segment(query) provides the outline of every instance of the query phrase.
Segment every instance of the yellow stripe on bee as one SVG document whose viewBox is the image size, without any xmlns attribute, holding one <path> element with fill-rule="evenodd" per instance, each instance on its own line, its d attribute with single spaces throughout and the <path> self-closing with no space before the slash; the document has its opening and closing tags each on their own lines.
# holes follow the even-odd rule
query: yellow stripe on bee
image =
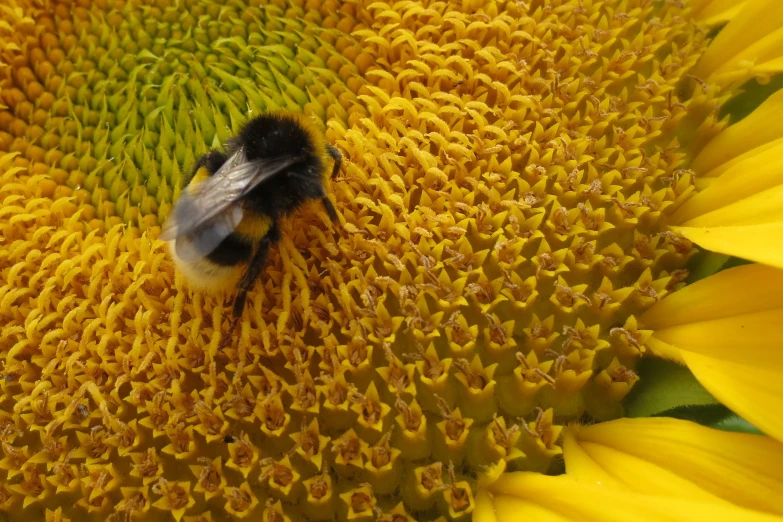
<svg viewBox="0 0 783 522">
<path fill-rule="evenodd" d="M 206 167 L 199 168 L 190 181 L 186 189 L 189 193 L 193 194 L 198 185 L 210 177 L 210 174 Z"/>
<path fill-rule="evenodd" d="M 246 209 L 242 220 L 235 230 L 234 233 L 246 239 L 251 242 L 256 242 L 263 238 L 268 232 L 272 224 L 272 221 L 269 217 L 257 214 L 252 214 Z"/>
</svg>

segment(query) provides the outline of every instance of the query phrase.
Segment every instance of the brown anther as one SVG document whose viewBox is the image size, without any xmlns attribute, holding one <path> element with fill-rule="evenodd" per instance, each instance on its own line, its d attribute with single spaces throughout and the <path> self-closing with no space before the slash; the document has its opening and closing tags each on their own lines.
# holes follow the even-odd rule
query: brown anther
<svg viewBox="0 0 783 522">
<path fill-rule="evenodd" d="M 637 333 L 633 333 L 629 331 L 624 328 L 618 327 L 610 329 L 610 335 L 616 334 L 620 335 L 625 339 L 627 343 L 633 346 L 638 349 L 641 349 L 641 345 L 639 343 L 639 339 L 640 335 Z"/>
<path fill-rule="evenodd" d="M 539 368 L 532 368 L 524 355 L 520 352 L 516 352 L 515 356 L 520 363 L 525 369 L 526 371 L 531 372 L 540 379 L 545 381 L 553 385 L 555 384 L 556 380 L 544 372 Z M 525 377 L 533 382 L 540 382 L 528 375 Z"/>
<path fill-rule="evenodd" d="M 638 377 L 636 373 L 632 370 L 624 366 L 620 365 L 612 371 L 610 375 L 612 382 L 616 382 L 630 383 L 634 382 Z"/>
<path fill-rule="evenodd" d="M 370 493 L 363 491 L 354 491 L 350 498 L 351 507 L 354 513 L 362 513 L 366 511 L 371 511 L 375 505 L 375 500 L 370 487 L 368 484 L 362 484 L 362 486 L 366 486 L 370 489 Z"/>
<path fill-rule="evenodd" d="M 453 414 L 444 399 L 436 395 L 437 406 L 442 417 L 446 420 L 445 433 L 448 438 L 455 441 L 459 440 L 466 428 L 466 424 L 462 418 L 454 415 Z"/>
<path fill-rule="evenodd" d="M 221 477 L 218 470 L 209 458 L 204 457 L 200 457 L 196 460 L 204 465 L 204 468 L 201 470 L 198 481 L 202 488 L 207 492 L 214 493 L 220 487 Z"/>
<path fill-rule="evenodd" d="M 652 298 L 657 302 L 660 298 L 656 290 L 650 285 L 645 285 L 636 289 L 641 295 Z"/>
<path fill-rule="evenodd" d="M 680 235 L 674 232 L 670 231 L 665 231 L 657 234 L 655 236 L 664 237 L 667 241 L 667 242 L 673 245 L 676 252 L 680 254 L 684 255 L 690 252 L 691 244 L 687 239 Z"/>
<path fill-rule="evenodd" d="M 319 436 L 317 432 L 308 430 L 306 418 L 303 417 L 302 419 L 300 436 L 301 440 L 300 444 L 301 448 L 306 455 L 311 458 L 319 452 L 320 447 Z"/>
<path fill-rule="evenodd" d="M 122 508 L 115 508 L 117 514 L 123 510 L 125 513 L 125 522 L 130 522 L 133 518 L 133 513 L 142 510 L 147 502 L 147 500 L 142 492 L 138 491 L 130 497 L 122 504 Z"/>
<path fill-rule="evenodd" d="M 303 409 L 307 409 L 316 404 L 317 398 L 315 386 L 313 381 L 308 374 L 304 374 L 302 371 L 302 366 L 298 363 L 293 366 L 294 373 L 297 382 L 296 387 L 296 395 L 295 400 Z"/>
<path fill-rule="evenodd" d="M 272 482 L 282 487 L 286 487 L 292 482 L 294 477 L 293 470 L 289 467 L 276 462 L 271 465 L 272 468 L 271 477 Z"/>
<path fill-rule="evenodd" d="M 331 315 L 328 309 L 319 303 L 317 302 L 312 302 L 311 308 L 313 315 L 319 320 L 324 323 L 328 323 L 331 318 Z"/>
<path fill-rule="evenodd" d="M 84 445 L 89 455 L 93 458 L 100 458 L 105 452 L 107 448 L 105 441 L 107 434 L 102 426 L 96 426 L 91 429 L 89 438 L 85 441 Z"/>
<path fill-rule="evenodd" d="M 475 256 L 471 254 L 467 255 L 463 254 L 458 251 L 446 246 L 444 250 L 450 257 L 448 260 L 449 263 L 459 270 L 464 271 L 472 271 L 476 262 Z"/>
<path fill-rule="evenodd" d="M 509 340 L 509 336 L 506 330 L 494 314 L 486 313 L 484 315 L 489 322 L 489 340 L 494 343 L 501 346 L 506 346 Z"/>
<path fill-rule="evenodd" d="M 171 423 L 166 429 L 166 433 L 170 439 L 174 448 L 177 453 L 183 453 L 187 451 L 192 438 L 185 429 L 186 428 L 185 423 L 180 422 L 178 423 Z"/>
<path fill-rule="evenodd" d="M 248 417 L 252 415 L 256 404 L 256 399 L 251 396 L 246 396 L 242 395 L 240 390 L 236 389 L 235 393 L 222 407 L 224 412 L 232 408 L 235 410 L 240 417 Z"/>
<path fill-rule="evenodd" d="M 674 287 L 687 279 L 689 275 L 689 271 L 685 269 L 675 269 L 670 275 L 671 279 L 669 281 L 666 286 L 666 291 L 672 291 L 676 288 Z"/>
<path fill-rule="evenodd" d="M 651 122 L 664 121 L 668 118 L 664 116 L 656 117 L 645 118 L 643 117 L 639 119 L 639 124 L 647 130 L 648 132 L 652 130 Z M 648 164 L 649 164 L 649 160 L 645 158 Z"/>
<path fill-rule="evenodd" d="M 359 439 L 354 436 L 348 436 L 351 434 L 347 434 L 332 443 L 332 450 L 339 452 L 345 462 L 350 462 L 354 460 L 359 456 L 361 444 Z"/>
<path fill-rule="evenodd" d="M 419 415 L 415 415 L 411 410 L 409 405 L 398 395 L 395 402 L 395 406 L 403 417 L 406 430 L 413 432 L 418 431 L 422 421 L 421 417 Z"/>
<path fill-rule="evenodd" d="M 516 423 L 509 428 L 506 428 L 500 421 L 496 412 L 493 416 L 493 423 L 490 429 L 491 429 L 496 443 L 504 448 L 508 452 L 511 448 L 511 438 L 513 434 L 518 432 L 520 428 Z"/>
<path fill-rule="evenodd" d="M 520 363 L 524 368 L 528 370 L 532 370 L 532 368 L 527 360 L 526 356 L 521 352 L 517 352 L 516 351 L 515 356 Z"/>
<path fill-rule="evenodd" d="M 267 498 L 266 503 L 266 507 L 265 514 L 263 522 L 284 522 L 284 518 L 282 514 L 277 509 L 273 509 L 274 502 L 271 498 Z"/>
<path fill-rule="evenodd" d="M 352 402 L 363 405 L 361 414 L 368 424 L 375 424 L 379 419 L 382 411 L 379 403 L 370 399 L 364 395 L 354 390 L 348 397 Z"/>
<path fill-rule="evenodd" d="M 408 376 L 400 362 L 394 355 L 389 342 L 384 342 L 383 346 L 385 357 L 389 365 L 389 375 L 388 384 L 399 393 L 403 391 L 410 384 Z"/>
<path fill-rule="evenodd" d="M 345 386 L 336 379 L 323 373 L 318 379 L 325 383 L 327 386 L 326 397 L 332 405 L 337 406 L 343 404 L 347 399 L 350 392 Z M 339 362 L 335 360 L 333 363 L 333 368 L 339 368 Z"/>
<path fill-rule="evenodd" d="M 571 228 L 571 224 L 568 218 L 568 213 L 566 207 L 560 207 L 552 213 L 550 220 L 556 233 L 564 235 L 568 234 Z"/>
<path fill-rule="evenodd" d="M 612 302 L 611 296 L 605 293 L 601 292 L 597 292 L 592 295 L 598 300 L 598 309 L 600 310 L 604 308 L 608 304 Z"/>
<path fill-rule="evenodd" d="M 597 195 L 601 195 L 603 193 L 603 189 L 601 183 L 599 179 L 594 179 L 587 188 L 582 191 L 583 194 Z"/>
<path fill-rule="evenodd" d="M 575 305 L 578 298 L 588 303 L 591 301 L 583 294 L 575 292 L 569 287 L 558 284 L 555 284 L 556 290 L 555 294 L 556 298 L 561 305 L 567 307 L 571 307 Z"/>
<path fill-rule="evenodd" d="M 537 414 L 536 418 L 534 422 L 536 427 L 535 431 L 531 430 L 527 422 L 523 418 L 518 419 L 521 425 L 523 430 L 530 436 L 534 438 L 541 438 L 544 431 L 544 427 L 541 422 L 543 418 L 544 412 L 539 406 L 536 409 Z"/>
<path fill-rule="evenodd" d="M 241 468 L 249 467 L 252 464 L 254 455 L 253 447 L 250 442 L 246 438 L 244 432 L 237 438 L 236 438 L 234 443 L 236 448 L 232 459 L 235 464 Z"/>
<path fill-rule="evenodd" d="M 554 257 L 550 253 L 544 252 L 537 256 L 538 262 L 538 266 L 536 272 L 536 278 L 540 277 L 540 272 L 545 271 L 550 271 L 556 269 L 558 265 L 558 263 Z"/>
<path fill-rule="evenodd" d="M 69 485 L 74 479 L 78 478 L 78 476 L 72 465 L 67 464 L 67 456 L 66 461 L 62 462 L 57 462 L 52 466 L 52 470 L 60 484 L 65 485 Z"/>
<path fill-rule="evenodd" d="M 593 257 L 595 249 L 595 245 L 593 243 L 585 241 L 583 238 L 580 238 L 580 242 L 573 247 L 572 251 L 576 262 L 582 264 L 589 265 Z"/>
<path fill-rule="evenodd" d="M 328 475 L 328 467 L 324 467 L 324 472 L 320 475 L 316 477 L 310 485 L 309 494 L 317 500 L 321 499 L 329 493 L 329 482 L 325 479 Z"/>
<path fill-rule="evenodd" d="M 692 74 L 687 74 L 686 76 L 693 79 L 694 80 L 701 86 L 703 92 L 706 93 L 709 91 L 709 85 L 703 80 Z"/>
<path fill-rule="evenodd" d="M 159 469 L 159 462 L 154 448 L 149 448 L 143 455 L 139 463 L 135 464 L 134 467 L 143 478 L 147 478 L 155 476 Z"/>
<path fill-rule="evenodd" d="M 550 329 L 543 323 L 536 323 L 531 329 L 530 335 L 532 339 L 545 339 L 549 337 L 552 333 Z"/>
<path fill-rule="evenodd" d="M 486 304 L 491 303 L 495 298 L 494 290 L 490 284 L 473 283 L 466 285 L 465 294 L 475 296 L 479 302 Z"/>
<path fill-rule="evenodd" d="M 438 489 L 443 485 L 443 464 L 440 462 L 436 462 L 424 468 L 421 474 L 421 478 L 420 483 L 426 490 L 431 491 Z"/>
<path fill-rule="evenodd" d="M 681 103 L 673 103 L 674 95 L 673 91 L 669 91 L 668 95 L 667 104 L 667 109 L 671 114 L 675 108 L 679 108 L 687 111 L 687 106 Z"/>
<path fill-rule="evenodd" d="M 475 339 L 468 330 L 463 327 L 456 319 L 460 314 L 460 312 L 454 312 L 445 323 L 440 324 L 445 328 L 451 328 L 451 340 L 458 345 L 463 346 L 469 342 L 474 341 Z"/>
<path fill-rule="evenodd" d="M 572 343 L 577 342 L 586 348 L 591 348 L 597 345 L 595 341 L 586 330 L 581 332 L 572 327 L 564 326 L 563 329 L 563 333 L 566 337 L 561 349 L 565 350 L 570 347 Z"/>
<path fill-rule="evenodd" d="M 51 460 L 58 460 L 66 450 L 66 445 L 58 440 L 58 439 L 49 435 L 50 434 L 42 433 L 42 444 L 43 448 L 50 456 Z M 2 426 L 0 426 L 0 440 L 6 440 L 3 436 L 4 432 Z M 66 460 L 70 453 L 66 456 Z"/>
<path fill-rule="evenodd" d="M 479 390 L 483 390 L 486 385 L 486 381 L 484 377 L 472 371 L 470 367 L 470 363 L 465 359 L 458 359 L 453 362 L 455 368 L 466 377 L 467 382 L 470 387 Z"/>
<path fill-rule="evenodd" d="M 414 252 L 418 255 L 421 266 L 430 271 L 436 264 L 436 260 L 431 256 L 423 254 L 413 242 L 409 242 L 409 245 Z"/>
<path fill-rule="evenodd" d="M 457 512 L 467 509 L 470 505 L 470 500 L 469 491 L 463 488 L 457 486 L 458 482 L 456 476 L 455 468 L 453 462 L 449 462 L 448 471 L 450 478 L 450 484 L 440 486 L 440 489 L 447 489 L 451 491 L 451 508 Z"/>
<path fill-rule="evenodd" d="M 8 442 L 16 435 L 20 433 L 13 421 L 11 418 L 0 420 L 0 441 L 4 442 Z M 52 437 L 46 434 L 46 439 L 44 439 L 44 445 L 46 445 L 46 440 L 56 440 Z"/>
<path fill-rule="evenodd" d="M 189 500 L 187 491 L 181 486 L 175 483 L 171 483 L 162 478 L 159 478 L 157 483 L 152 488 L 153 492 L 167 498 L 169 507 L 174 510 L 183 508 L 187 505 Z"/>
<path fill-rule="evenodd" d="M 554 358 L 555 361 L 552 367 L 556 376 L 560 375 L 560 373 L 564 370 L 568 360 L 566 356 L 552 350 L 545 350 L 544 354 Z"/>
<path fill-rule="evenodd" d="M 391 447 L 389 443 L 392 433 L 391 429 L 371 448 L 371 461 L 373 466 L 377 469 L 379 469 L 388 464 L 391 460 Z"/>
<path fill-rule="evenodd" d="M 614 197 L 610 199 L 620 210 L 624 218 L 630 218 L 634 216 L 632 209 L 638 206 L 638 204 L 634 202 L 623 202 L 618 199 Z"/>
<path fill-rule="evenodd" d="M 23 474 L 24 478 L 20 485 L 25 492 L 26 496 L 36 498 L 43 492 L 45 488 L 38 473 L 34 465 L 24 470 Z"/>
<path fill-rule="evenodd" d="M 232 509 L 236 512 L 245 512 L 252 504 L 252 498 L 248 492 L 238 488 L 227 488 L 225 495 Z"/>
</svg>

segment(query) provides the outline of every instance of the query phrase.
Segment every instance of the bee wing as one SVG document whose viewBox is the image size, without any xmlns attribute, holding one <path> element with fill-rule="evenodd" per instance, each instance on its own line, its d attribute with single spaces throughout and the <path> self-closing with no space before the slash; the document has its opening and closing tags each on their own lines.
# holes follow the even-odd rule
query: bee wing
<svg viewBox="0 0 783 522">
<path fill-rule="evenodd" d="M 228 237 L 240 223 L 244 213 L 242 207 L 237 204 L 233 204 L 228 209 L 214 217 L 190 233 L 178 236 L 175 247 L 177 256 L 185 262 L 194 262 L 204 257 L 218 247 L 222 241 Z"/>
<path fill-rule="evenodd" d="M 233 219 L 219 218 L 215 224 L 210 223 L 232 206 L 233 206 L 251 191 L 269 178 L 299 161 L 301 158 L 294 156 L 260 159 L 247 161 L 243 149 L 239 149 L 235 154 L 231 156 L 217 172 L 199 184 L 192 190 L 183 191 L 175 205 L 172 214 L 164 225 L 160 239 L 166 241 L 185 236 L 193 236 L 195 232 L 201 228 L 213 228 L 223 234 L 227 223 L 233 223 Z M 223 238 L 230 234 L 230 230 Z M 231 216 L 236 216 L 232 211 Z"/>
</svg>

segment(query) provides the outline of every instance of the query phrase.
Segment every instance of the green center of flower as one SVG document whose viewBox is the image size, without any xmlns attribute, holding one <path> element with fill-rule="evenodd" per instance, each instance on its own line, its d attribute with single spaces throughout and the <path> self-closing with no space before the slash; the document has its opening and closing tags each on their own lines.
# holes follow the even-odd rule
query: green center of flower
<svg viewBox="0 0 783 522">
<path fill-rule="evenodd" d="M 54 198 L 50 229 L 9 225 L 3 237 L 22 242 L 3 264 L 31 282 L 53 280 L 3 330 L 3 408 L 15 414 L 0 418 L 5 459 L 0 466 L 0 504 L 47 497 L 49 481 L 77 504 L 69 517 L 103 519 L 154 508 L 202 521 L 254 516 L 266 519 L 469 520 L 478 476 L 491 466 L 551 472 L 563 424 L 575 419 L 607 420 L 623 416 L 622 401 L 639 378 L 634 370 L 648 335 L 635 320 L 648 307 L 684 284 L 693 245 L 666 229 L 668 215 L 696 189 L 687 163 L 717 129 L 715 101 L 689 73 L 706 41 L 677 2 L 564 0 L 560 1 L 379 3 L 188 2 L 79 2 L 46 10 L 26 4 L 2 15 L 17 34 L 3 70 L 0 150 L 19 153 L 12 164 L 52 178 L 41 184 L 41 195 Z M 224 143 L 250 115 L 277 108 L 306 113 L 323 123 L 327 138 L 347 157 L 344 172 L 328 188 L 344 224 L 331 229 L 310 205 L 286 223 L 284 237 L 251 297 L 233 348 L 216 351 L 230 308 L 221 297 L 191 292 L 176 274 L 156 236 L 180 189 L 179 180 L 201 154 Z M 63 257 L 42 263 L 35 238 L 57 246 Z"/>
</svg>

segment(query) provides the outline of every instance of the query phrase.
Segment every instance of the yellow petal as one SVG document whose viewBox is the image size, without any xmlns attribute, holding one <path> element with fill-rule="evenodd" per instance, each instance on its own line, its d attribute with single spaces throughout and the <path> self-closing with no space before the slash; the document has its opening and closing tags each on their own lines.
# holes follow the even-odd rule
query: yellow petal
<svg viewBox="0 0 783 522">
<path fill-rule="evenodd" d="M 503 475 L 489 487 L 497 512 L 498 519 L 506 522 L 519 521 L 640 522 L 690 522 L 695 520 L 758 522 L 780 522 L 782 518 L 723 503 L 688 500 L 663 496 L 635 493 L 609 487 L 580 482 L 566 475 L 552 476 L 527 472 L 516 472 Z"/>
<path fill-rule="evenodd" d="M 699 1 L 697 0 L 692 2 L 692 10 L 696 19 L 703 22 L 709 26 L 715 26 L 735 18 L 739 12 L 744 6 L 746 2 L 739 2 L 736 0 L 715 0 Z"/>
<path fill-rule="evenodd" d="M 552 511 L 529 501 L 506 495 L 502 495 L 494 498 L 494 505 L 499 519 L 505 522 L 524 521 L 557 522 L 571 522 L 573 519 L 559 515 Z"/>
<path fill-rule="evenodd" d="M 489 493 L 486 489 L 481 489 L 477 494 L 475 501 L 475 508 L 473 514 L 473 522 L 499 522 L 491 499 Z"/>
<path fill-rule="evenodd" d="M 721 176 L 737 165 L 737 164 L 746 160 L 751 159 L 775 147 L 783 147 L 783 137 L 769 142 L 764 143 L 745 152 L 724 163 L 721 164 L 704 174 L 701 180 L 697 179 L 696 181 L 704 181 L 712 182 L 715 180 L 707 179 Z M 747 173 L 747 170 L 737 171 L 739 176 L 742 173 Z"/>
<path fill-rule="evenodd" d="M 715 501 L 719 500 L 692 483 L 661 467 L 615 449 L 589 442 L 579 441 L 576 436 L 580 429 L 579 425 L 570 427 L 564 434 L 564 456 L 566 463 L 566 474 L 582 482 L 642 493 Z"/>
<path fill-rule="evenodd" d="M 783 27 L 778 29 L 757 40 L 718 67 L 711 77 L 711 80 L 721 85 L 725 85 L 742 82 L 758 74 L 774 72 L 775 66 L 772 64 L 778 64 L 778 60 L 783 54 Z"/>
<path fill-rule="evenodd" d="M 783 271 L 766 266 L 753 264 L 728 269 L 696 282 L 668 296 L 654 305 L 640 317 L 639 322 L 645 329 L 657 330 L 679 325 L 776 309 L 783 306 Z"/>
<path fill-rule="evenodd" d="M 653 336 L 648 339 L 646 345 L 652 354 L 663 359 L 667 359 L 682 365 L 686 364 L 679 349 L 657 339 Z"/>
<path fill-rule="evenodd" d="M 783 418 L 779 415 L 783 408 L 783 377 L 779 368 L 783 367 L 783 357 L 780 357 L 775 367 L 756 364 L 745 364 L 730 360 L 723 360 L 694 352 L 683 350 L 682 357 L 700 383 L 717 399 L 759 429 L 778 440 L 783 441 Z M 782 349 L 779 343 L 776 348 Z"/>
<path fill-rule="evenodd" d="M 684 226 L 693 227 L 712 227 L 738 225 L 749 225 L 766 224 L 778 222 L 783 222 L 783 184 L 772 188 L 710 212 L 683 223 Z"/>
<path fill-rule="evenodd" d="M 752 60 L 744 60 L 734 69 L 719 74 L 715 74 L 710 78 L 711 82 L 723 86 L 729 86 L 744 82 L 752 78 L 757 78 L 760 83 L 765 84 L 770 80 L 771 76 L 783 71 L 783 57 L 777 57 L 766 61 Z"/>
<path fill-rule="evenodd" d="M 600 474 L 594 476 L 593 472 L 596 468 L 604 470 L 624 488 L 634 492 L 712 502 L 728 502 L 747 508 L 783 515 L 783 505 L 780 501 L 779 492 L 783 491 L 783 444 L 767 436 L 727 432 L 709 428 L 687 421 L 669 418 L 628 418 L 574 429 L 566 435 L 564 454 L 567 473 L 581 481 L 596 482 L 593 478 L 602 479 Z M 593 461 L 585 464 L 585 455 Z"/>
<path fill-rule="evenodd" d="M 710 251 L 726 254 L 776 267 L 783 268 L 783 222 L 776 222 L 753 225 L 697 228 L 687 227 L 672 227 L 675 231 L 680 233 L 689 240 Z"/>
<path fill-rule="evenodd" d="M 567 465 L 566 472 L 568 475 L 582 482 L 588 483 L 599 484 L 616 488 L 624 488 L 623 484 L 612 476 L 610 472 L 604 468 L 586 452 L 578 443 L 574 435 L 574 430 L 569 427 L 564 433 L 563 450 Z"/>
<path fill-rule="evenodd" d="M 640 324 L 654 331 L 652 344 L 661 343 L 679 349 L 681 357 L 704 387 L 719 400 L 738 414 L 769 435 L 783 441 L 783 417 L 779 414 L 783 409 L 783 340 L 779 332 L 783 319 L 783 271 L 763 265 L 748 265 L 727 270 L 688 286 L 653 306 L 640 319 Z"/>
<path fill-rule="evenodd" d="M 783 110 L 783 90 L 778 90 L 760 105 L 748 116 L 725 129 L 707 144 L 693 161 L 692 168 L 698 174 L 705 173 L 753 149 L 783 137 L 783 118 L 778 118 Z"/>
<path fill-rule="evenodd" d="M 689 220 L 735 203 L 742 199 L 747 198 L 783 184 L 783 140 L 780 140 L 766 150 L 757 153 L 735 164 L 710 183 L 708 187 L 694 196 L 680 207 L 673 217 L 673 222 L 677 224 L 685 223 L 690 225 Z"/>
<path fill-rule="evenodd" d="M 756 42 L 773 33 L 783 26 L 783 12 L 780 8 L 780 0 L 749 0 L 744 6 L 722 30 L 710 44 L 695 69 L 697 76 L 709 77 L 724 64 L 732 60 L 735 56 L 751 46 Z"/>
</svg>

